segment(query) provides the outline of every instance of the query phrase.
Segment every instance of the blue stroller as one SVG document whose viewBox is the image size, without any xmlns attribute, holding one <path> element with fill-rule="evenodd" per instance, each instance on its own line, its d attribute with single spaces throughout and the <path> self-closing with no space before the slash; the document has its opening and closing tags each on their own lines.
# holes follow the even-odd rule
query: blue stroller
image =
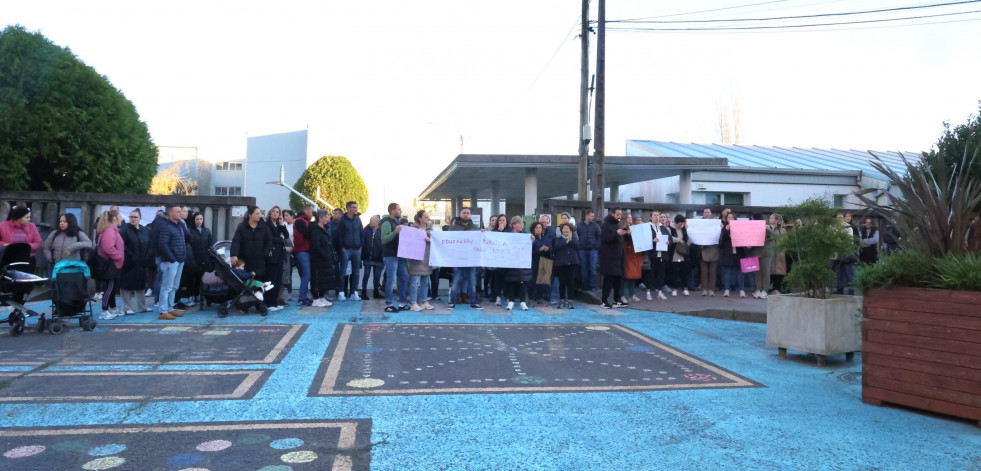
<svg viewBox="0 0 981 471">
<path fill-rule="evenodd" d="M 1 321 L 10 325 L 10 332 L 12 336 L 20 335 L 25 330 L 26 317 L 33 316 L 40 316 L 40 314 L 26 307 L 25 302 L 27 297 L 37 284 L 47 281 L 48 279 L 29 273 L 31 269 L 30 256 L 30 246 L 25 243 L 16 243 L 0 247 L 0 305 L 12 307 L 12 311 L 6 319 Z"/>
<path fill-rule="evenodd" d="M 78 317 L 79 326 L 86 331 L 92 331 L 97 325 L 91 305 L 92 297 L 88 285 L 90 270 L 85 262 L 73 260 L 62 260 L 56 264 L 52 272 L 51 278 L 52 292 L 51 316 L 48 320 L 43 313 L 39 320 L 38 330 L 41 331 L 46 327 L 51 334 L 60 334 L 64 327 L 64 319 L 72 317 Z"/>
</svg>

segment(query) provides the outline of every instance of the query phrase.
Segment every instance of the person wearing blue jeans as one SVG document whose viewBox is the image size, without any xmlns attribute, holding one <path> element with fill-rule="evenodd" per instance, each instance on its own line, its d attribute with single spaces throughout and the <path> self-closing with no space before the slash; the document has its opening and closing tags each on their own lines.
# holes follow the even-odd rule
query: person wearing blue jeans
<svg viewBox="0 0 981 471">
<path fill-rule="evenodd" d="M 346 203 L 347 213 L 344 213 L 337 225 L 336 231 L 341 249 L 341 253 L 338 292 L 338 301 L 346 301 L 345 293 L 346 289 L 344 276 L 350 268 L 350 280 L 354 280 L 351 292 L 351 300 L 360 302 L 361 298 L 357 290 L 357 283 L 360 273 L 363 226 L 357 212 L 358 204 L 352 200 Z"/>
<path fill-rule="evenodd" d="M 408 308 L 407 304 L 396 306 L 396 298 L 394 290 L 398 280 L 399 284 L 399 298 L 404 298 L 409 294 L 407 289 L 406 284 L 403 280 L 407 281 L 409 277 L 407 267 L 398 257 L 393 256 L 389 257 L 383 257 L 383 262 L 385 267 L 385 271 L 388 275 L 385 281 L 385 301 L 387 307 L 392 307 L 399 310 Z"/>
<path fill-rule="evenodd" d="M 157 242 L 161 262 L 158 267 L 158 277 L 161 281 L 158 319 L 165 320 L 173 320 L 184 315 L 173 307 L 186 255 L 186 248 L 183 230 L 178 223 L 181 209 L 176 205 L 168 205 L 166 212 L 168 220 L 163 221 Z"/>
<path fill-rule="evenodd" d="M 472 309 L 483 309 L 478 303 L 476 284 L 476 267 L 459 267 L 453 269 L 453 278 L 452 287 L 448 304 L 448 309 L 453 309 L 457 302 L 463 283 L 467 283 L 468 300 Z M 471 209 L 465 206 L 461 211 L 459 216 L 450 227 L 448 231 L 483 231 L 471 219 Z"/>
<path fill-rule="evenodd" d="M 396 312 L 410 308 L 407 303 L 409 298 L 408 285 L 409 280 L 408 265 L 404 259 L 398 258 L 399 235 L 402 229 L 400 222 L 402 213 L 400 205 L 391 202 L 388 206 L 388 213 L 379 223 L 380 228 L 382 251 L 382 260 L 384 265 L 385 275 L 384 289 L 386 306 L 385 312 Z M 395 289 L 396 283 L 398 284 L 400 304 L 396 304 Z"/>
<path fill-rule="evenodd" d="M 577 226 L 576 231 L 578 237 L 580 248 L 581 276 L 581 287 L 585 290 L 591 290 L 596 288 L 596 274 L 598 263 L 598 255 L 599 241 L 601 230 L 599 224 L 595 222 L 595 213 L 591 210 L 586 212 L 583 221 Z"/>
<path fill-rule="evenodd" d="M 309 287 L 311 280 L 311 267 L 310 244 L 311 229 L 318 224 L 314 212 L 314 205 L 310 204 L 304 205 L 302 213 L 295 218 L 294 223 L 293 239 L 294 247 L 294 254 L 298 270 L 300 275 L 299 304 L 309 306 L 312 304 L 312 299 L 308 299 Z"/>
</svg>

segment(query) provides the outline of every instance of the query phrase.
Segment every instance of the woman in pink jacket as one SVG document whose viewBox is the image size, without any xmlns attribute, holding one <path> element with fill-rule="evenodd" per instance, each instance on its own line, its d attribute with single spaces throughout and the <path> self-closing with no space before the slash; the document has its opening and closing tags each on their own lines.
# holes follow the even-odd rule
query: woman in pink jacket
<svg viewBox="0 0 981 471">
<path fill-rule="evenodd" d="M 42 240 L 36 227 L 31 221 L 31 213 L 29 208 L 21 206 L 12 209 L 9 214 L 8 220 L 0 223 L 0 246 L 10 245 L 16 243 L 28 243 L 31 248 L 30 254 L 33 264 L 33 259 L 37 251 L 42 246 Z"/>
<path fill-rule="evenodd" d="M 99 265 L 101 273 L 97 274 L 106 285 L 106 289 L 102 299 L 102 314 L 99 319 L 112 319 L 123 314 L 116 307 L 115 297 L 118 291 L 119 276 L 124 260 L 124 245 L 118 227 L 121 222 L 121 217 L 118 210 L 111 210 L 104 213 L 98 222 L 97 233 L 98 246 L 97 253 L 100 258 L 108 260 L 109 264 L 101 259 Z"/>
</svg>

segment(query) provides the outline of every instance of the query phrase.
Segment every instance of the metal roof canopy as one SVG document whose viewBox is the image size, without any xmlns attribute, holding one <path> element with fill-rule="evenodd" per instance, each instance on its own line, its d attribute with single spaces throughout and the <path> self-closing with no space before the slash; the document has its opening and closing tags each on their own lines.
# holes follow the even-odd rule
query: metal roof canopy
<svg viewBox="0 0 981 471">
<path fill-rule="evenodd" d="M 459 154 L 419 195 L 420 200 L 447 200 L 457 197 L 469 198 L 474 191 L 479 199 L 491 199 L 491 181 L 498 181 L 501 200 L 524 200 L 526 169 L 537 169 L 537 192 L 540 198 L 561 197 L 577 190 L 579 156 L 570 155 Z M 682 171 L 723 170 L 728 168 L 727 158 L 715 158 L 608 156 L 605 162 L 605 180 L 607 184 L 623 185 L 680 175 Z"/>
</svg>

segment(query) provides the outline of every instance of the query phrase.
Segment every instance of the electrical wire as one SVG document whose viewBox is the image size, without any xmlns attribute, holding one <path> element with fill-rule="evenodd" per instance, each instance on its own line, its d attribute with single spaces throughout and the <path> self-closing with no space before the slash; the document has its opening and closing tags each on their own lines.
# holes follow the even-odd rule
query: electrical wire
<svg viewBox="0 0 981 471">
<path fill-rule="evenodd" d="M 758 6 L 776 3 L 783 3 L 791 0 L 772 0 L 770 1 L 727 7 L 695 11 L 647 17 L 623 20 L 618 21 L 630 21 L 652 19 L 664 18 L 690 15 L 704 13 L 714 12 Z M 595 21 L 591 21 L 593 24 Z"/>
<path fill-rule="evenodd" d="M 756 22 L 815 18 L 845 16 L 892 12 L 930 8 L 935 8 L 976 3 L 981 3 L 981 0 L 962 0 L 962 1 L 923 5 L 917 5 L 884 9 L 846 12 L 828 13 L 805 15 L 784 16 L 776 17 L 752 18 L 714 19 L 690 20 L 670 20 L 666 21 L 654 20 L 608 20 L 607 23 L 652 24 L 671 24 L 694 23 L 719 23 L 752 21 Z"/>
<path fill-rule="evenodd" d="M 625 27 L 612 27 L 606 29 L 609 31 L 655 32 L 662 31 L 740 31 L 796 29 L 817 27 L 862 24 L 878 23 L 953 16 L 977 13 L 981 13 L 981 10 L 973 10 L 969 11 L 956 12 L 895 18 L 850 21 L 823 23 L 800 24 L 763 26 L 741 26 L 709 27 L 681 28 L 657 28 Z"/>
</svg>

